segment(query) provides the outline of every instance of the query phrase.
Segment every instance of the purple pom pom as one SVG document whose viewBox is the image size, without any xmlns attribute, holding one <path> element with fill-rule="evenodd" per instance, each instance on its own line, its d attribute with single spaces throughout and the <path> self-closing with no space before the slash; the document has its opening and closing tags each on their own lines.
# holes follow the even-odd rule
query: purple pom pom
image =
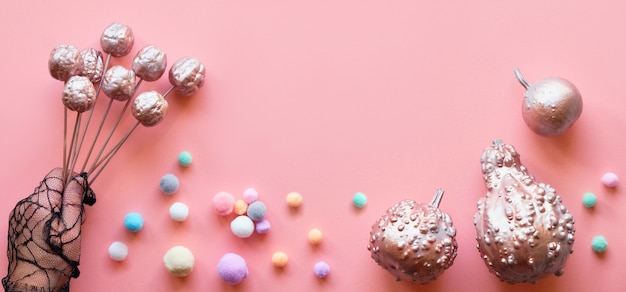
<svg viewBox="0 0 626 292">
<path fill-rule="evenodd" d="M 220 260 L 217 265 L 217 272 L 220 278 L 229 284 L 234 285 L 240 283 L 243 279 L 247 277 L 248 273 L 248 269 L 244 258 L 236 254 L 232 253 L 226 253 Z"/>
<path fill-rule="evenodd" d="M 326 262 L 320 261 L 321 262 L 317 262 L 314 267 L 314 271 L 315 275 L 319 278 L 326 278 L 328 275 L 330 271 L 330 267 L 329 266 Z"/>
<path fill-rule="evenodd" d="M 270 230 L 270 222 L 264 219 L 256 223 L 255 227 L 257 233 L 262 234 L 268 233 Z"/>
</svg>

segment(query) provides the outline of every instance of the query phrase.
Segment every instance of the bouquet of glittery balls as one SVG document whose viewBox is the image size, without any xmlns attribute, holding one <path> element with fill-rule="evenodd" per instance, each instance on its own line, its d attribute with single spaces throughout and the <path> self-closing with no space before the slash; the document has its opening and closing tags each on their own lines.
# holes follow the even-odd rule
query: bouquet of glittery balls
<svg viewBox="0 0 626 292">
<path fill-rule="evenodd" d="M 111 23 L 102 33 L 100 39 L 101 51 L 91 48 L 81 50 L 71 45 L 64 44 L 56 46 L 51 52 L 49 60 L 49 71 L 52 77 L 66 83 L 62 95 L 62 101 L 65 106 L 64 113 L 63 164 L 64 177 L 75 171 L 88 174 L 92 183 L 135 129 L 140 125 L 151 127 L 157 125 L 164 117 L 168 109 L 167 95 L 173 91 L 183 96 L 191 96 L 204 85 L 205 71 L 204 65 L 197 59 L 192 57 L 185 57 L 178 60 L 170 67 L 168 78 L 171 86 L 164 94 L 153 90 L 137 93 L 142 82 L 158 81 L 166 71 L 167 63 L 166 54 L 154 45 L 149 45 L 138 51 L 133 59 L 131 66 L 109 65 L 112 58 L 124 57 L 130 53 L 134 44 L 134 34 L 130 27 L 119 23 Z M 109 98 L 101 121 L 94 131 L 88 133 L 95 138 L 89 143 L 85 143 L 94 108 L 101 92 Z M 117 143 L 109 143 L 129 106 L 136 123 Z M 100 143 L 98 152 L 94 149 L 103 130 L 107 118 L 114 102 L 121 102 L 125 103 L 107 136 Z M 68 130 L 68 110 L 77 113 L 71 136 Z M 80 154 L 83 150 L 88 152 Z"/>
</svg>

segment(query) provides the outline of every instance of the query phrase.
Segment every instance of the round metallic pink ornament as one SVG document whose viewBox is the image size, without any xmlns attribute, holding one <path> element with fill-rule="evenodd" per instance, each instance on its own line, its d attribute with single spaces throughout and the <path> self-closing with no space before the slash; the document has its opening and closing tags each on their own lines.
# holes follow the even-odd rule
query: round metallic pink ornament
<svg viewBox="0 0 626 292">
<path fill-rule="evenodd" d="M 102 53 L 98 50 L 91 48 L 80 50 L 80 54 L 83 60 L 83 66 L 82 70 L 81 75 L 89 78 L 91 82 L 95 84 L 99 83 L 103 75 L 104 71 L 104 67 Z"/>
<path fill-rule="evenodd" d="M 62 95 L 62 100 L 64 104 L 68 109 L 81 113 L 86 111 L 92 108 L 96 95 L 96 91 L 89 78 L 82 76 L 72 76 L 66 83 Z"/>
<path fill-rule="evenodd" d="M 531 130 L 540 135 L 545 136 L 556 136 L 564 134 L 576 121 L 582 113 L 583 104 L 580 93 L 573 83 L 563 78 L 555 77 L 545 78 L 531 84 L 527 83 L 523 78 L 520 72 L 516 69 L 515 74 L 519 82 L 526 88 L 525 97 L 522 107 L 522 114 L 525 122 Z"/>
<path fill-rule="evenodd" d="M 112 23 L 104 30 L 101 36 L 100 43 L 103 51 L 115 57 L 121 57 L 129 54 L 134 44 L 134 36 L 133 32 L 131 28 L 125 25 L 118 23 Z"/>
<path fill-rule="evenodd" d="M 83 66 L 83 60 L 79 50 L 75 46 L 62 44 L 57 46 L 51 51 L 48 64 L 50 75 L 54 78 L 61 81 L 67 81 L 70 77 L 81 74 Z"/>
<path fill-rule="evenodd" d="M 186 57 L 180 59 L 173 64 L 169 72 L 169 80 L 179 94 L 184 96 L 188 96 L 192 95 L 196 92 L 203 86 L 205 77 L 205 67 L 198 59 L 191 57 Z"/>
<path fill-rule="evenodd" d="M 145 81 L 155 81 L 159 79 L 163 74 L 165 70 L 167 65 L 167 61 L 166 54 L 160 49 L 152 45 L 143 48 L 138 52 L 133 61 L 132 67 L 136 75 L 140 78 Z"/>
<path fill-rule="evenodd" d="M 134 71 L 128 69 L 122 66 L 116 65 L 108 69 L 105 74 L 102 81 L 102 89 L 105 94 L 109 97 L 113 99 L 121 101 L 125 101 L 129 99 L 134 95 L 136 87 L 136 77 Z"/>
<path fill-rule="evenodd" d="M 139 94 L 134 100 L 132 106 L 132 112 L 134 116 L 142 125 L 150 127 L 150 126 L 154 126 L 160 122 L 166 114 L 168 107 L 168 102 L 164 99 L 162 95 L 155 91 L 149 91 Z"/>
</svg>

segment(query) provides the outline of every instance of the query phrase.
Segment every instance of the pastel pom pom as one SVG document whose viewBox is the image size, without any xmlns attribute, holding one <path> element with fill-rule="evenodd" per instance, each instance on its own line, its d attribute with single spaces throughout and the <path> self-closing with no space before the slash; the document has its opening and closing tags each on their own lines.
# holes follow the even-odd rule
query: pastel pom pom
<svg viewBox="0 0 626 292">
<path fill-rule="evenodd" d="M 187 205 L 181 202 L 175 202 L 175 203 L 171 205 L 169 209 L 169 213 L 171 218 L 176 221 L 181 222 L 186 220 L 189 214 L 189 209 Z"/>
<path fill-rule="evenodd" d="M 600 253 L 605 251 L 606 250 L 608 246 L 608 242 L 606 240 L 603 236 L 595 236 L 592 240 L 592 249 L 596 252 Z"/>
<path fill-rule="evenodd" d="M 289 207 L 296 208 L 300 206 L 303 200 L 303 198 L 301 194 L 296 192 L 291 192 L 293 193 L 289 193 L 286 197 L 286 201 Z"/>
<path fill-rule="evenodd" d="M 594 194 L 590 192 L 584 194 L 582 199 L 583 203 L 584 206 L 588 208 L 594 207 L 597 201 L 595 194 Z"/>
<path fill-rule="evenodd" d="M 313 229 L 311 229 L 308 234 L 308 240 L 310 244 L 314 245 L 318 245 L 322 242 L 323 236 L 322 232 L 319 229 L 315 228 Z"/>
<path fill-rule="evenodd" d="M 330 271 L 330 267 L 329 266 L 326 262 L 320 261 L 321 262 L 317 262 L 314 266 L 314 271 L 315 275 L 319 278 L 326 278 L 328 275 Z"/>
<path fill-rule="evenodd" d="M 257 200 L 259 196 L 257 191 L 253 188 L 249 188 L 244 191 L 243 196 L 244 200 L 249 204 L 252 203 Z"/>
<path fill-rule="evenodd" d="M 215 211 L 218 215 L 226 216 L 232 213 L 234 208 L 235 199 L 230 193 L 226 192 L 218 192 L 213 198 L 213 204 Z"/>
<path fill-rule="evenodd" d="M 255 229 L 257 233 L 261 234 L 265 234 L 269 232 L 270 230 L 270 222 L 266 220 L 261 220 L 255 224 Z"/>
<path fill-rule="evenodd" d="M 248 204 L 245 200 L 241 199 L 235 200 L 233 212 L 238 215 L 242 215 L 246 214 L 248 206 Z"/>
<path fill-rule="evenodd" d="M 239 237 L 240 238 L 246 238 L 250 237 L 253 233 L 255 229 L 255 227 L 254 223 L 249 217 L 245 216 L 238 216 L 232 221 L 231 222 L 231 230 L 235 236 Z"/>
<path fill-rule="evenodd" d="M 186 151 L 181 151 L 183 152 L 180 152 L 178 157 L 178 161 L 180 165 L 185 167 L 189 166 L 192 162 L 192 157 L 190 153 Z"/>
<path fill-rule="evenodd" d="M 288 256 L 283 252 L 275 252 L 272 256 L 271 260 L 274 266 L 280 268 L 285 267 L 287 264 L 288 260 Z"/>
<path fill-rule="evenodd" d="M 116 261 L 121 261 L 125 260 L 128 254 L 128 248 L 124 243 L 115 241 L 117 242 L 114 242 L 109 246 L 108 251 L 110 258 Z"/>
<path fill-rule="evenodd" d="M 219 277 L 228 284 L 235 285 L 239 283 L 248 276 L 248 270 L 245 259 L 237 254 L 231 253 L 227 253 L 220 259 L 217 265 L 217 272 Z"/>
<path fill-rule="evenodd" d="M 266 208 L 265 204 L 260 201 L 255 201 L 249 205 L 247 209 L 247 213 L 248 217 L 254 221 L 259 221 L 263 219 L 265 217 L 266 213 Z"/>
<path fill-rule="evenodd" d="M 367 201 L 367 198 L 364 193 L 358 192 L 353 196 L 353 198 L 352 200 L 354 205 L 358 208 L 362 208 L 366 205 Z"/>
<path fill-rule="evenodd" d="M 618 183 L 618 177 L 615 173 L 609 172 L 608 172 L 604 174 L 601 179 L 602 183 L 607 187 L 616 187 Z"/>
<path fill-rule="evenodd" d="M 143 228 L 144 222 L 142 215 L 136 212 L 131 212 L 126 215 L 124 219 L 124 225 L 129 231 L 133 232 L 137 232 L 141 230 Z"/>
<path fill-rule="evenodd" d="M 179 188 L 179 180 L 175 175 L 171 174 L 167 174 L 163 176 L 162 176 L 160 180 L 160 188 L 163 193 L 166 194 L 170 195 L 175 193 Z"/>
<path fill-rule="evenodd" d="M 164 265 L 169 272 L 174 275 L 180 277 L 184 277 L 189 275 L 193 271 L 195 260 L 193 253 L 187 248 L 183 246 L 174 246 L 166 252 L 163 258 Z"/>
</svg>

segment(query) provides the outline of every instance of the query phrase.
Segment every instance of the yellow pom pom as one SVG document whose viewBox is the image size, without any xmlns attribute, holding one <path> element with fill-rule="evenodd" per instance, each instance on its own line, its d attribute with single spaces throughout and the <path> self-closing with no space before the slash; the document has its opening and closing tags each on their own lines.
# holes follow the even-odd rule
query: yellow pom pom
<svg viewBox="0 0 626 292">
<path fill-rule="evenodd" d="M 313 229 L 311 229 L 308 234 L 308 240 L 310 244 L 314 245 L 318 245 L 322 242 L 323 236 L 322 232 L 319 229 L 315 228 Z"/>
<path fill-rule="evenodd" d="M 302 195 L 296 192 L 292 192 L 287 195 L 286 200 L 287 204 L 291 207 L 296 208 L 300 206 L 303 200 Z"/>
<path fill-rule="evenodd" d="M 288 261 L 288 256 L 283 252 L 276 252 L 273 254 L 271 259 L 274 266 L 280 268 L 285 267 Z"/>
<path fill-rule="evenodd" d="M 245 200 L 241 199 L 239 199 L 234 202 L 234 207 L 233 212 L 238 215 L 242 215 L 246 214 L 248 206 L 248 204 Z"/>
</svg>

